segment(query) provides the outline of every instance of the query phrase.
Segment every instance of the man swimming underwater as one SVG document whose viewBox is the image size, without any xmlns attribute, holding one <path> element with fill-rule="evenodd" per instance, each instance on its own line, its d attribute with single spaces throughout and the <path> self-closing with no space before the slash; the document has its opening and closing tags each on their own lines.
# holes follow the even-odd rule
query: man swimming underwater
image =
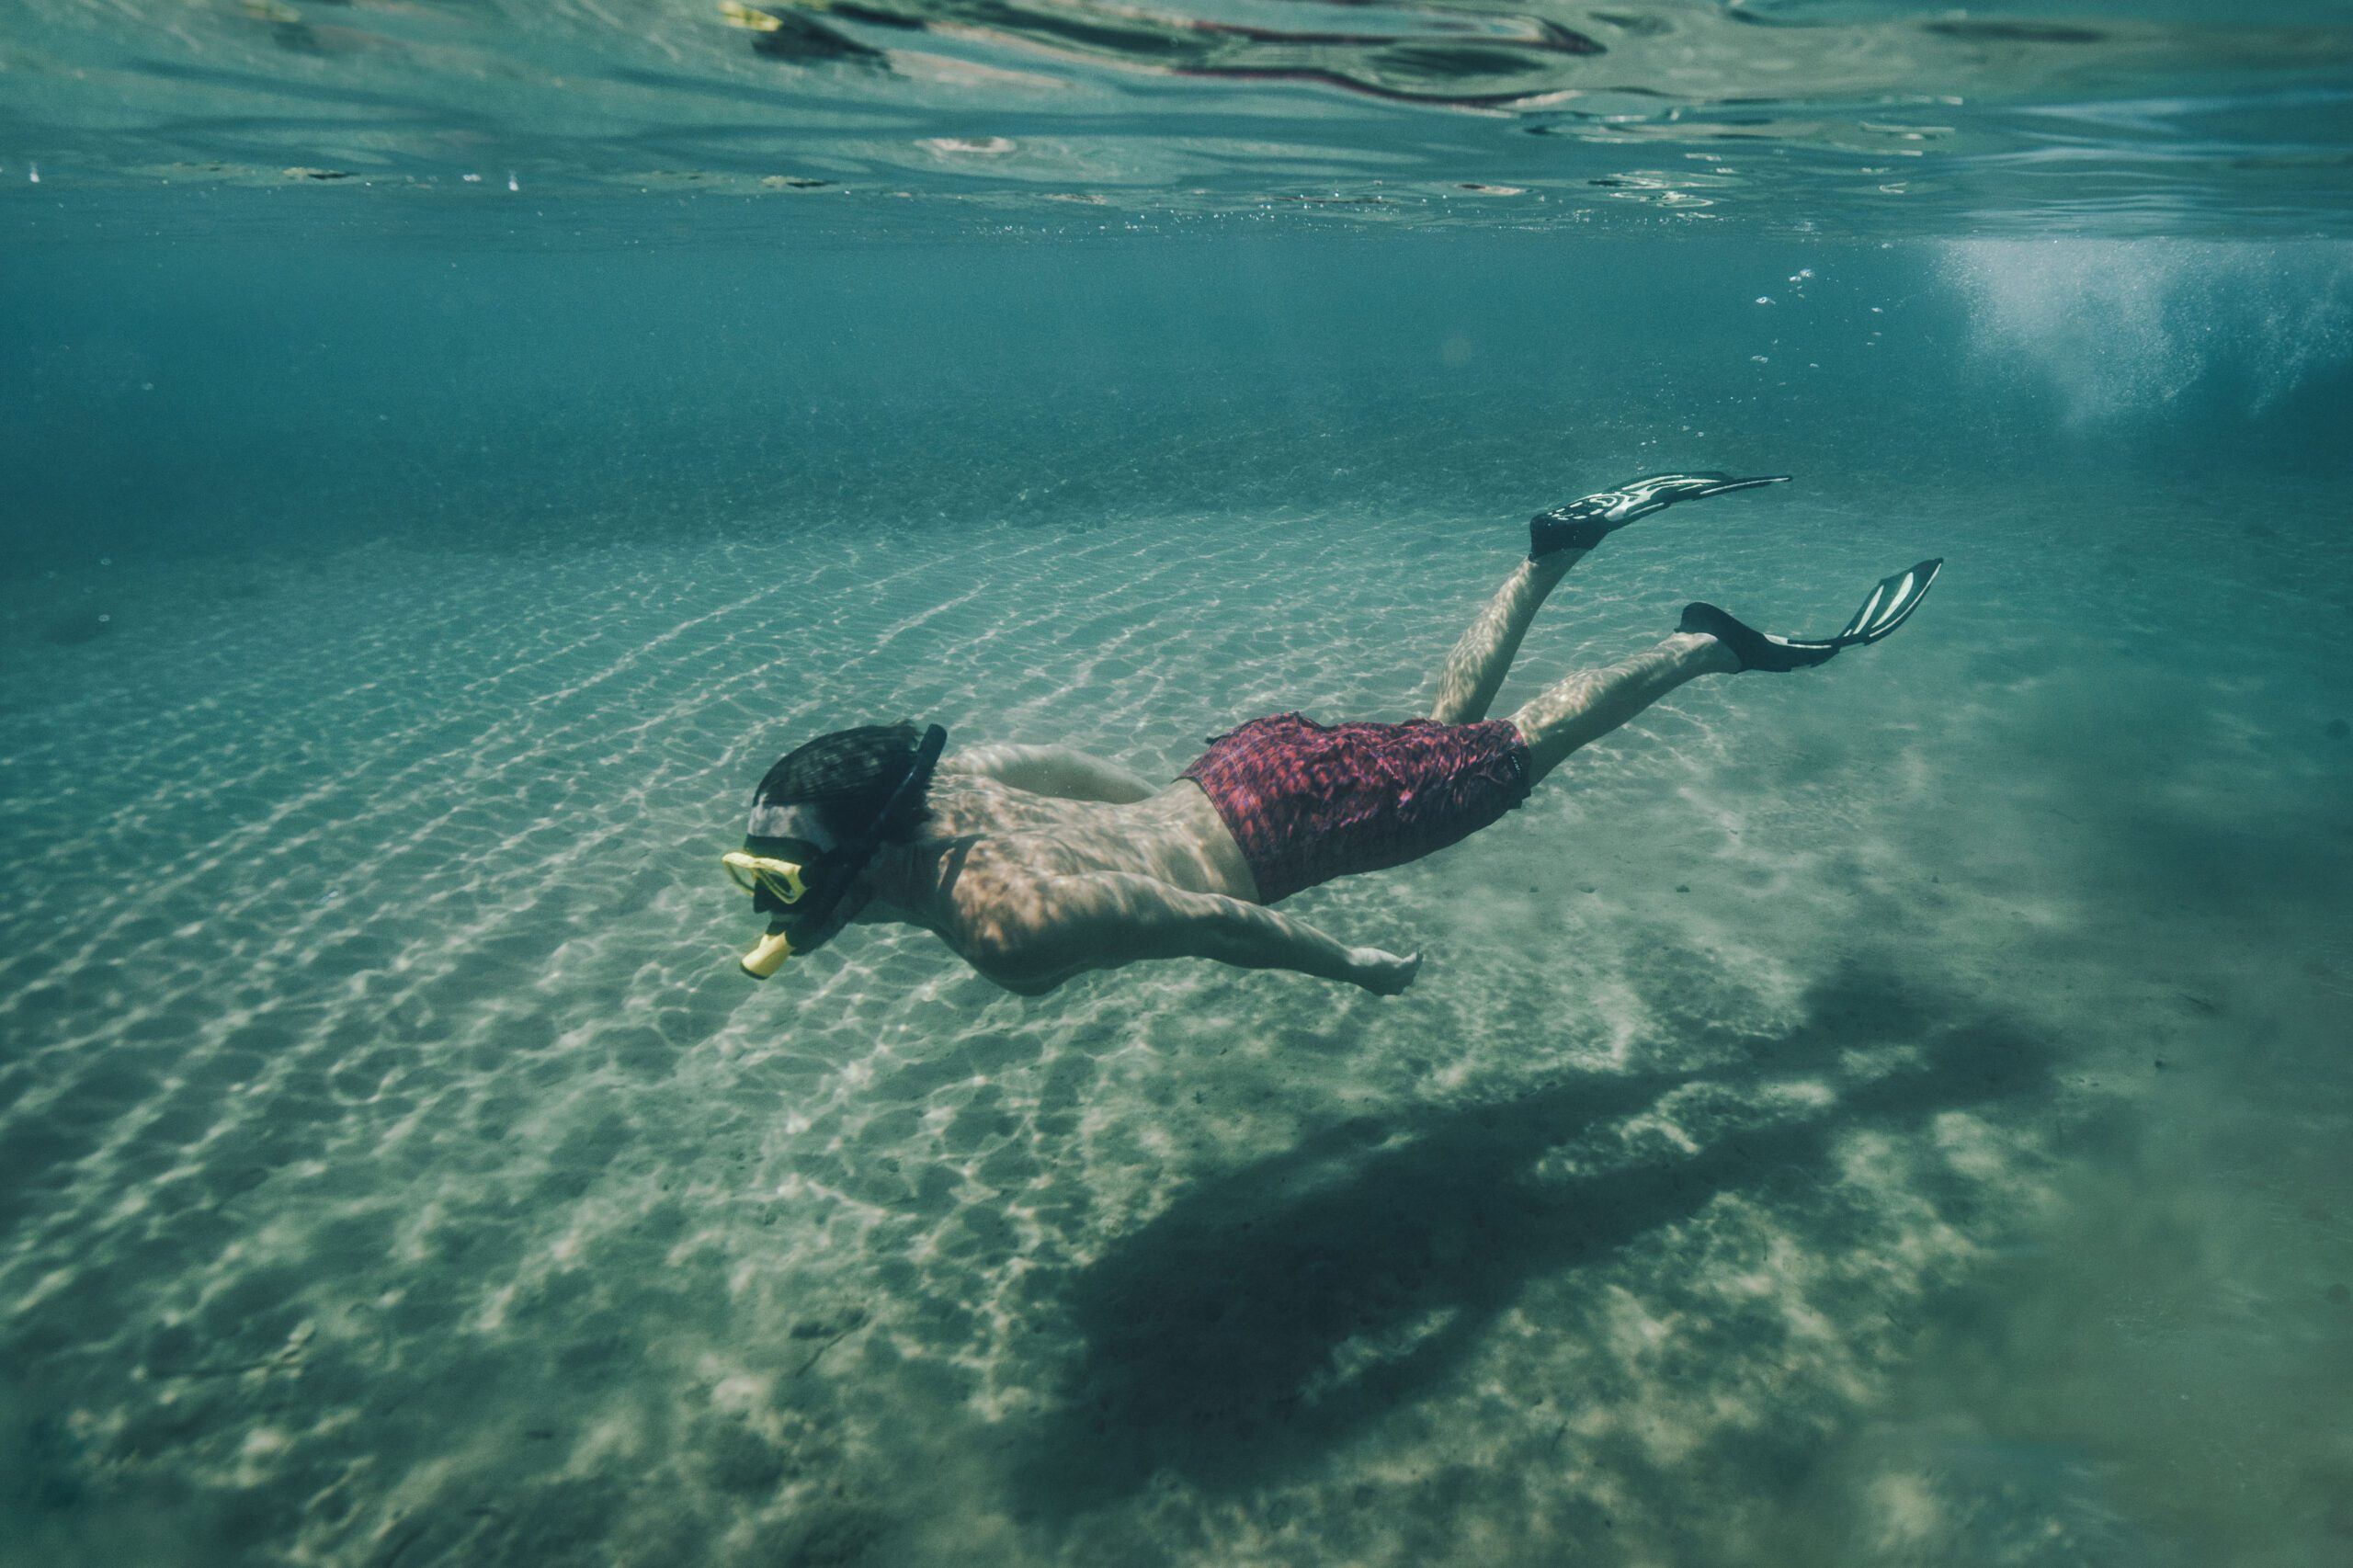
<svg viewBox="0 0 2353 1568">
<path fill-rule="evenodd" d="M 1565 574 L 1609 532 L 1676 503 L 1785 481 L 1702 473 L 1650 476 L 1531 518 L 1529 551 L 1446 659 L 1430 717 L 1394 723 L 1318 724 L 1296 713 L 1255 720 L 1222 736 L 1172 784 L 1159 784 L 1064 746 L 983 745 L 944 757 L 945 731 L 905 724 L 836 731 L 776 762 L 757 787 L 744 849 L 725 856 L 728 871 L 771 924 L 742 968 L 760 979 L 855 923 L 907 923 L 935 933 L 983 976 L 1019 994 L 1043 994 L 1078 973 L 1153 959 L 1199 957 L 1245 968 L 1284 968 L 1392 995 L 1413 983 L 1420 958 L 1348 945 L 1267 906 L 1333 878 L 1402 865 L 1455 843 L 1513 810 L 1565 757 L 1700 674 L 1802 669 L 1890 634 L 1916 608 L 1942 563 L 1927 560 L 1877 585 L 1842 632 L 1813 640 L 1763 634 L 1709 604 L 1688 605 L 1675 633 L 1646 653 L 1604 669 L 1572 674 L 1501 722 L 1484 717 L 1535 613 Z"/>
</svg>

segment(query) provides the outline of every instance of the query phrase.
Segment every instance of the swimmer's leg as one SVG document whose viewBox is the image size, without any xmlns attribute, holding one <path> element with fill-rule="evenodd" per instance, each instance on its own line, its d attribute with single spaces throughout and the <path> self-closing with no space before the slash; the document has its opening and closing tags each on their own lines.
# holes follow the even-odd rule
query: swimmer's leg
<svg viewBox="0 0 2353 1568">
<path fill-rule="evenodd" d="M 1546 690 L 1510 716 L 1529 746 L 1532 786 L 1579 747 L 1612 731 L 1679 686 L 1705 673 L 1733 673 L 1743 665 L 1724 642 L 1708 634 L 1677 632 L 1645 653 L 1604 669 L 1574 673 Z"/>
<path fill-rule="evenodd" d="M 1529 519 L 1529 552 L 1451 652 L 1439 674 L 1431 718 L 1449 724 L 1484 719 L 1537 609 L 1568 570 L 1608 534 L 1680 501 L 1786 483 L 1788 476 L 1741 477 L 1714 472 L 1652 474 L 1610 490 L 1584 496 Z"/>
<path fill-rule="evenodd" d="M 1589 551 L 1583 548 L 1563 548 L 1520 562 L 1451 651 L 1440 671 L 1430 717 L 1443 723 L 1464 723 L 1484 719 L 1538 608 L 1572 566 Z"/>
<path fill-rule="evenodd" d="M 1843 631 L 1828 638 L 1791 639 L 1757 631 L 1711 605 L 1688 606 L 1677 631 L 1649 652 L 1606 669 L 1571 674 L 1511 716 L 1529 747 L 1532 785 L 1576 749 L 1620 725 L 1669 691 L 1699 675 L 1752 670 L 1784 672 L 1818 665 L 1847 648 L 1868 645 L 1889 635 L 1910 619 L 1939 572 L 1943 561 L 1932 558 L 1876 584 Z"/>
</svg>

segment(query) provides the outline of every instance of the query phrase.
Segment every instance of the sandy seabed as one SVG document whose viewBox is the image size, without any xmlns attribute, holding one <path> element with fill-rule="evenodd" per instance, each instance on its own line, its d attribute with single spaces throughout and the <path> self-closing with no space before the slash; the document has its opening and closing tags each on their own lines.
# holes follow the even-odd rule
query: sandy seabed
<svg viewBox="0 0 2353 1568">
<path fill-rule="evenodd" d="M 712 539 L 464 554 L 372 544 L 312 559 L 114 563 L 0 586 L 0 822 L 14 885 L 0 938 L 0 1560 L 32 1562 L 983 1564 L 2323 1564 L 2353 1558 L 2352 754 L 2343 664 L 2353 548 L 2317 530 L 2248 528 L 2241 503 L 2087 485 L 2037 496 L 1765 494 L 1677 511 L 1611 541 L 1547 608 L 1503 700 L 1645 644 L 1695 596 L 1795 632 L 1835 627 L 1870 580 L 1931 552 L 1953 564 L 1899 639 L 1804 676 L 1700 681 L 1576 759 L 1506 823 L 1427 863 L 1308 893 L 1285 907 L 1351 940 L 1424 951 L 1422 981 L 1395 1001 L 1189 961 L 1088 977 L 1041 1001 L 1001 994 L 915 934 L 858 931 L 763 989 L 733 971 L 749 927 L 716 868 L 761 768 L 813 730 L 875 717 L 941 721 L 959 740 L 1063 740 L 1170 776 L 1215 732 L 1260 711 L 1399 718 L 1514 552 L 1512 515 L 1196 517 L 867 535 L 802 518 Z"/>
</svg>

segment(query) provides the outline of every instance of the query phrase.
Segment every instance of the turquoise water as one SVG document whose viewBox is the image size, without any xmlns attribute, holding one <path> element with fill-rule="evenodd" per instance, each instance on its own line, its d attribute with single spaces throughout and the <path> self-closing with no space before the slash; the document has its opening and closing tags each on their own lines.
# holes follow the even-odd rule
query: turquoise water
<svg viewBox="0 0 2353 1568">
<path fill-rule="evenodd" d="M 2347 28 L 2327 6 L 955 6 L 102 5 L 26 0 L 0 58 L 0 1563 L 1018 1564 L 2329 1566 L 2353 1554 L 2353 699 Z M 1421 864 L 1302 893 L 1286 912 L 1426 962 L 1397 999 L 1184 960 L 1087 976 L 1039 1000 L 998 992 L 912 931 L 860 928 L 757 989 L 733 969 L 749 927 L 716 867 L 767 763 L 824 728 L 910 715 L 980 741 L 1068 742 L 1166 778 L 1245 717 L 1405 717 L 1545 506 L 1648 472 L 1791 472 L 1790 485 L 1677 508 L 1610 539 L 1541 612 L 1501 701 L 1649 645 L 1698 597 L 1790 632 L 1830 630 L 1882 573 L 1941 554 L 1945 576 L 1898 637 L 1805 676 L 1705 678 L 1579 755 L 1506 821 Z"/>
</svg>

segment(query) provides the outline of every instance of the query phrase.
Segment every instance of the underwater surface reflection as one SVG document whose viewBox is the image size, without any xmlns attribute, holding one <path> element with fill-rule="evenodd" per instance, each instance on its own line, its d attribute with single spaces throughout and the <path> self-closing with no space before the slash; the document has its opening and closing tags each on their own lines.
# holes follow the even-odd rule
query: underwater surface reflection
<svg viewBox="0 0 2353 1568">
<path fill-rule="evenodd" d="M 1293 226 L 1546 229 L 1738 221 L 1784 232 L 1906 235 L 2006 233 L 2343 234 L 2353 129 L 2353 30 L 2336 12 L 2280 1 L 2219 13 L 2165 1 L 1932 11 L 1873 0 L 1488 5 L 1227 0 L 1148 7 L 1086 0 L 647 0 L 620 16 L 590 0 L 457 5 L 447 0 L 244 0 L 147 10 L 80 0 L 23 0 L 8 48 L 0 174 L 56 187 L 351 187 L 459 202 L 476 224 L 530 223 L 546 196 L 609 192 L 654 224 L 678 198 L 735 196 L 835 235 L 1235 232 Z"/>
</svg>

